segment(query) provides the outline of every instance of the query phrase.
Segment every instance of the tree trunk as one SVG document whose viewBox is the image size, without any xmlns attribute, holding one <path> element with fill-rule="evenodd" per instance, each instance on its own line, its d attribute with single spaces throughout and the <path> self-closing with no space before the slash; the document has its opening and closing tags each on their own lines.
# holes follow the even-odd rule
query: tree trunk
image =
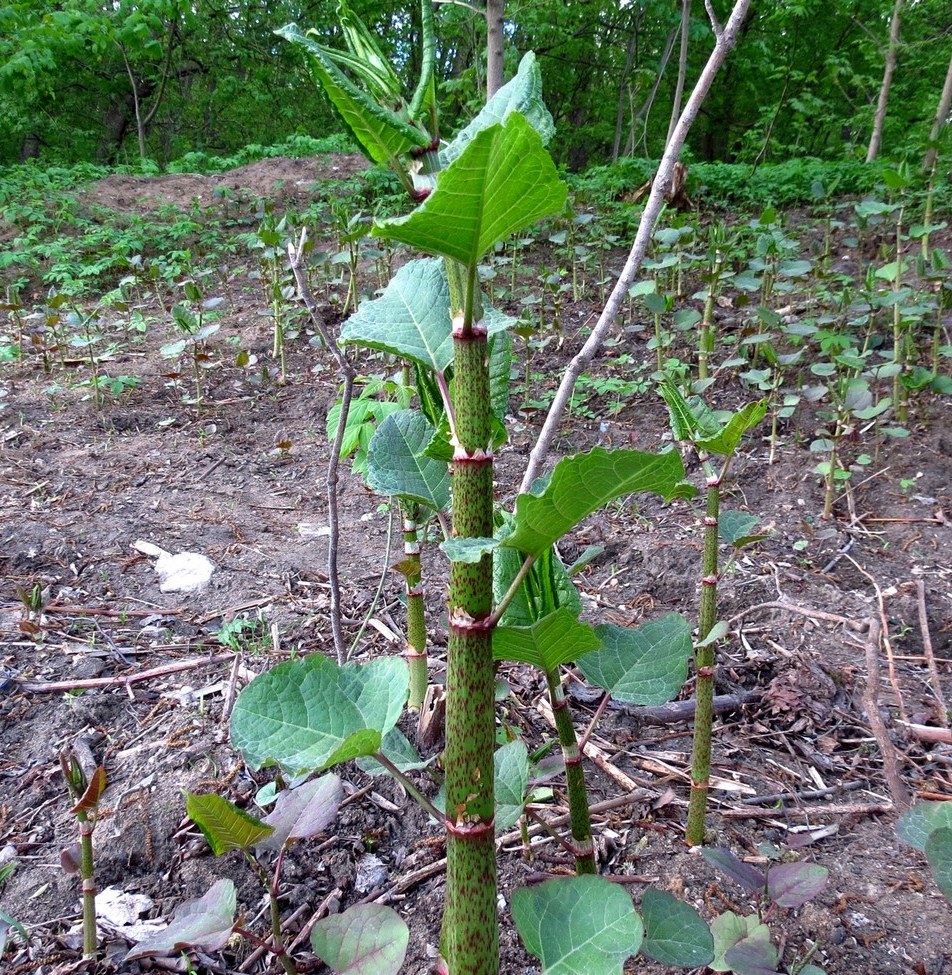
<svg viewBox="0 0 952 975">
<path fill-rule="evenodd" d="M 504 36 L 503 25 L 505 6 L 505 0 L 487 0 L 486 5 L 487 35 L 487 100 L 502 87 L 504 79 Z"/>
<path fill-rule="evenodd" d="M 129 128 L 133 109 L 133 101 L 131 91 L 115 99 L 109 110 L 104 122 L 105 132 L 96 153 L 96 160 L 100 163 L 111 164 L 115 162 L 121 149 Z"/>
<path fill-rule="evenodd" d="M 896 67 L 900 35 L 900 18 L 904 0 L 895 0 L 890 25 L 889 41 L 885 61 L 883 80 L 881 85 L 869 144 L 866 159 L 867 163 L 874 161 L 878 156 L 881 145 L 883 129 L 891 86 Z"/>
<path fill-rule="evenodd" d="M 636 22 L 628 44 L 625 67 L 619 85 L 619 92 L 616 115 L 616 127 L 612 153 L 612 163 L 617 162 L 621 147 L 621 142 L 624 125 L 625 105 L 627 99 L 627 87 L 637 49 L 640 22 Z"/>
<path fill-rule="evenodd" d="M 952 112 L 952 57 L 950 61 L 934 123 L 930 132 L 929 140 L 930 144 L 924 157 L 923 168 L 926 173 L 930 172 L 935 164 L 937 156 L 937 144 L 943 125 L 948 124 L 950 112 Z"/>
<path fill-rule="evenodd" d="M 691 8 L 691 0 L 682 0 L 682 16 L 678 74 L 672 108 L 666 140 L 666 145 L 670 139 L 680 115 L 686 76 Z"/>
</svg>

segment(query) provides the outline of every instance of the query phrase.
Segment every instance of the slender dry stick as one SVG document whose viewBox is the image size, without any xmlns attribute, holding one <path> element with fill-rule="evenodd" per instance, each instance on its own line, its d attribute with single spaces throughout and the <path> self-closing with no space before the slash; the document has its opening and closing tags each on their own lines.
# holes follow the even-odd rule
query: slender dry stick
<svg viewBox="0 0 952 975">
<path fill-rule="evenodd" d="M 655 224 L 664 204 L 664 194 L 670 183 L 674 167 L 689 132 L 720 68 L 736 41 L 752 0 L 737 0 L 724 27 L 717 22 L 708 6 L 716 39 L 714 48 L 683 110 L 662 157 L 646 203 L 635 239 L 623 270 L 591 334 L 582 348 L 571 361 L 560 384 L 530 457 L 520 488 L 521 493 L 527 492 L 540 474 L 547 455 L 556 437 L 561 420 L 579 377 L 607 338 L 627 298 L 628 289 L 632 284 L 645 256 Z"/>
<path fill-rule="evenodd" d="M 348 651 L 344 638 L 342 624 L 341 594 L 338 564 L 340 530 L 338 496 L 340 454 L 356 377 L 356 371 L 350 360 L 342 351 L 336 339 L 320 315 L 303 266 L 303 258 L 307 232 L 306 227 L 302 232 L 297 248 L 291 243 L 288 247 L 289 261 L 299 293 L 318 332 L 336 360 L 342 379 L 341 407 L 337 428 L 328 463 L 326 485 L 329 530 L 328 557 L 328 575 L 330 587 L 330 613 L 332 630 L 338 663 L 342 665 L 347 661 Z"/>
<path fill-rule="evenodd" d="M 949 729 L 949 709 L 944 697 L 932 644 L 926 607 L 925 584 L 922 579 L 918 579 L 916 583 L 918 602 L 918 612 L 924 652 L 932 680 L 933 690 L 936 700 L 936 720 L 942 728 Z"/>
</svg>

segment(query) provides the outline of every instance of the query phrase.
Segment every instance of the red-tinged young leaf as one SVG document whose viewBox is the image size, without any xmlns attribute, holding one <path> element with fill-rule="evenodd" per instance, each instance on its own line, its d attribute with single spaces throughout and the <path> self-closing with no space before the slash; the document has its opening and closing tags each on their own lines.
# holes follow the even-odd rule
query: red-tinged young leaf
<svg viewBox="0 0 952 975">
<path fill-rule="evenodd" d="M 107 785 L 107 777 L 104 767 L 98 766 L 95 771 L 80 799 L 72 809 L 72 813 L 87 813 L 94 812 L 98 806 L 101 797 Z"/>
<path fill-rule="evenodd" d="M 409 938 L 409 928 L 394 910 L 382 905 L 366 904 L 353 906 L 341 914 L 332 915 L 317 922 L 311 932 L 311 942 L 314 953 L 335 972 L 344 975 L 396 975 L 404 961 Z"/>
<path fill-rule="evenodd" d="M 232 880 L 223 879 L 216 882 L 202 898 L 184 903 L 176 909 L 168 926 L 163 930 L 139 942 L 124 958 L 124 962 L 152 955 L 168 955 L 189 948 L 198 948 L 207 952 L 219 951 L 229 940 L 233 931 L 236 906 L 236 892 Z"/>
<path fill-rule="evenodd" d="M 725 952 L 725 960 L 734 975 L 781 975 L 777 969 L 778 957 L 776 948 L 770 942 L 759 940 L 743 940 Z"/>
<path fill-rule="evenodd" d="M 702 850 L 702 856 L 711 864 L 744 889 L 753 892 L 761 892 L 765 889 L 767 882 L 767 876 L 763 872 L 741 860 L 730 851 L 724 848 L 713 847 Z"/>
<path fill-rule="evenodd" d="M 794 862 L 771 867 L 767 876 L 767 891 L 769 898 L 780 906 L 788 908 L 798 908 L 821 892 L 827 883 L 829 872 L 826 868 L 813 864 Z"/>
<path fill-rule="evenodd" d="M 297 788 L 279 793 L 274 810 L 265 818 L 264 823 L 273 828 L 271 835 L 256 843 L 259 849 L 279 850 L 291 840 L 308 838 L 324 830 L 336 817 L 344 793 L 339 777 L 331 773 L 305 783 Z"/>
</svg>

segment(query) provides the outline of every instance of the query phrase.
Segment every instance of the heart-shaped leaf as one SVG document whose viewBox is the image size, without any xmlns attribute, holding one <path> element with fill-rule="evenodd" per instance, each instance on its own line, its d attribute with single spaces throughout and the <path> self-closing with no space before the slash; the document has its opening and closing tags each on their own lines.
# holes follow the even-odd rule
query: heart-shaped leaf
<svg viewBox="0 0 952 975">
<path fill-rule="evenodd" d="M 400 916 L 391 908 L 375 904 L 357 904 L 339 914 L 334 914 L 317 921 L 311 933 L 311 943 L 315 954 L 335 972 L 344 975 L 396 975 L 403 963 L 409 939 L 409 929 Z"/>
<path fill-rule="evenodd" d="M 528 626 L 498 626 L 493 633 L 493 654 L 496 660 L 510 660 L 529 664 L 547 672 L 555 670 L 559 665 L 576 660 L 600 646 L 600 641 L 591 627 L 579 621 L 573 609 L 565 607 Z"/>
<path fill-rule="evenodd" d="M 222 797 L 214 794 L 198 795 L 186 791 L 186 813 L 203 833 L 213 853 L 217 856 L 234 849 L 248 850 L 273 832 L 273 828 L 237 807 Z"/>
<path fill-rule="evenodd" d="M 436 190 L 414 211 L 406 216 L 375 222 L 374 233 L 379 236 L 399 240 L 426 253 L 448 257 L 471 269 L 496 242 L 542 217 L 562 209 L 567 192 L 538 134 L 520 113 L 511 113 L 502 124 L 494 124 L 477 133 L 460 154 L 440 175 Z"/>
<path fill-rule="evenodd" d="M 597 876 L 577 876 L 550 880 L 538 886 L 518 889 L 512 894 L 512 916 L 526 949 L 541 961 L 544 975 L 621 975 L 625 961 L 638 953 L 643 940 L 644 928 L 627 892 L 623 888 Z"/>
<path fill-rule="evenodd" d="M 645 928 L 644 954 L 662 964 L 690 968 L 704 966 L 714 958 L 714 941 L 709 928 L 694 908 L 663 891 L 650 887 L 644 893 L 641 904 L 642 916 Z"/>
<path fill-rule="evenodd" d="M 279 665 L 256 678 L 239 696 L 231 720 L 232 743 L 243 753 L 246 762 L 255 769 L 276 763 L 292 775 L 320 770 L 358 756 L 375 754 L 385 734 L 397 723 L 408 694 L 408 674 L 405 662 L 394 658 L 379 659 L 363 665 L 349 664 L 342 667 L 319 653 Z"/>
<path fill-rule="evenodd" d="M 609 624 L 597 627 L 595 632 L 602 644 L 601 648 L 578 660 L 578 667 L 589 682 L 605 689 L 618 701 L 640 705 L 659 705 L 672 700 L 686 680 L 688 663 L 693 651 L 690 625 L 681 615 L 672 613 L 634 628 L 621 627 Z"/>
<path fill-rule="evenodd" d="M 709 963 L 709 967 L 716 972 L 726 972 L 731 970 L 731 965 L 726 959 L 726 954 L 736 945 L 742 942 L 770 944 L 770 931 L 767 925 L 760 922 L 756 916 L 741 916 L 729 911 L 714 918 L 709 927 L 714 941 L 714 959 Z"/>
<path fill-rule="evenodd" d="M 125 956 L 124 962 L 152 955 L 167 955 L 189 948 L 198 948 L 207 952 L 214 952 L 223 948 L 230 938 L 233 930 L 236 907 L 236 894 L 233 882 L 227 878 L 216 882 L 202 898 L 184 903 L 177 907 L 167 927 L 161 931 L 141 941 Z"/>
<path fill-rule="evenodd" d="M 609 450 L 597 447 L 588 452 L 564 458 L 556 465 L 548 482 L 538 493 L 521 494 L 516 500 L 515 530 L 502 544 L 526 553 L 538 556 L 587 516 L 615 498 L 632 493 L 651 492 L 667 500 L 677 496 L 690 496 L 694 489 L 683 482 L 684 470 L 680 455 L 674 450 L 658 453 L 649 453 L 632 450 Z"/>
<path fill-rule="evenodd" d="M 826 868 L 813 864 L 794 862 L 772 866 L 767 872 L 767 893 L 769 898 L 780 906 L 788 908 L 798 908 L 821 892 L 827 883 L 829 872 Z"/>
<path fill-rule="evenodd" d="M 341 781 L 336 775 L 329 774 L 310 780 L 295 788 L 281 791 L 278 795 L 274 810 L 263 821 L 273 829 L 273 833 L 256 844 L 259 849 L 279 851 L 291 840 L 310 838 L 324 830 L 336 817 L 343 795 Z"/>
<path fill-rule="evenodd" d="M 450 478 L 448 464 L 428 457 L 425 452 L 435 433 L 434 428 L 419 410 L 401 410 L 390 415 L 380 424 L 371 441 L 368 451 L 366 478 L 368 486 L 378 494 L 410 499 L 440 512 L 449 506 L 450 499 Z"/>
</svg>

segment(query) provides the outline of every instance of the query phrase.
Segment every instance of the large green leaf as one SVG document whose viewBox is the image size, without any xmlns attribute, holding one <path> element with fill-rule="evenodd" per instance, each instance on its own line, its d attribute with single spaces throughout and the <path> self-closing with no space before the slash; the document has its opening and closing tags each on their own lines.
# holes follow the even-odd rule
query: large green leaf
<svg viewBox="0 0 952 975">
<path fill-rule="evenodd" d="M 362 304 L 359 310 L 344 323 L 340 335 L 341 344 L 351 343 L 384 351 L 399 357 L 412 360 L 429 369 L 442 373 L 450 364 L 454 354 L 451 322 L 449 312 L 449 292 L 442 261 L 435 259 L 423 259 L 409 262 L 399 269 L 378 298 Z"/>
<path fill-rule="evenodd" d="M 378 494 L 410 499 L 440 512 L 450 505 L 450 478 L 448 464 L 427 456 L 425 451 L 436 431 L 419 410 L 403 410 L 389 415 L 378 428 L 370 443 L 367 460 L 366 480 L 369 487 Z"/>
<path fill-rule="evenodd" d="M 432 140 L 428 134 L 410 124 L 388 109 L 382 106 L 372 97 L 355 86 L 334 62 L 347 62 L 347 57 L 341 52 L 332 52 L 301 31 L 297 24 L 292 23 L 275 31 L 279 36 L 304 48 L 310 56 L 311 67 L 316 78 L 354 136 L 373 161 L 395 166 L 398 157 L 415 148 L 426 148 Z M 360 74 L 360 67 L 350 64 Z"/>
<path fill-rule="evenodd" d="M 578 667 L 589 682 L 605 689 L 618 701 L 639 705 L 660 705 L 673 699 L 686 679 L 688 662 L 693 652 L 690 624 L 679 614 L 672 613 L 634 628 L 621 627 L 609 624 L 598 626 L 595 631 L 602 644 L 601 648 L 578 660 Z"/>
<path fill-rule="evenodd" d="M 674 450 L 655 454 L 631 450 L 609 450 L 597 447 L 587 453 L 564 458 L 556 466 L 548 482 L 539 493 L 518 495 L 516 506 L 514 532 L 502 544 L 528 554 L 539 555 L 590 514 L 617 497 L 633 493 L 652 492 L 667 500 L 676 496 L 690 496 L 694 489 L 683 482 L 684 470 L 680 455 Z"/>
<path fill-rule="evenodd" d="M 693 907 L 663 891 L 650 887 L 644 893 L 641 905 L 645 929 L 644 954 L 662 964 L 693 968 L 708 964 L 714 958 L 714 941 L 708 926 Z"/>
<path fill-rule="evenodd" d="M 428 258 L 410 261 L 398 270 L 379 297 L 361 304 L 360 309 L 345 322 L 341 330 L 340 343 L 372 348 L 406 359 L 435 372 L 443 372 L 451 365 L 454 355 L 451 320 L 449 310 L 449 292 L 443 260 Z M 516 320 L 484 304 L 484 322 L 491 337 L 510 327 Z M 497 389 L 493 395 L 495 399 L 503 394 Z"/>
<path fill-rule="evenodd" d="M 338 914 L 332 914 L 316 923 L 311 933 L 311 944 L 315 954 L 335 972 L 347 975 L 396 975 L 403 964 L 409 940 L 409 930 L 405 922 L 392 908 L 377 904 L 357 904 Z"/>
<path fill-rule="evenodd" d="M 932 869 L 939 888 L 947 899 L 952 903 L 952 828 L 939 828 L 930 833 L 925 846 L 926 857 Z"/>
<path fill-rule="evenodd" d="M 896 827 L 898 838 L 920 850 L 925 850 L 929 835 L 935 830 L 943 828 L 952 828 L 952 801 L 928 801 L 918 803 L 905 812 L 900 818 Z"/>
<path fill-rule="evenodd" d="M 568 607 L 577 618 L 582 613 L 582 604 L 578 591 L 554 548 L 550 547 L 535 561 L 500 619 L 500 625 L 519 627 L 529 626 L 558 609 Z M 493 580 L 494 599 L 497 604 L 504 598 L 525 560 L 525 556 L 515 549 L 497 548 L 493 563 Z"/>
<path fill-rule="evenodd" d="M 494 755 L 494 792 L 496 804 L 495 817 L 495 831 L 499 833 L 507 831 L 516 823 L 522 814 L 526 801 L 529 771 L 528 751 L 524 743 L 517 739 L 499 748 Z"/>
<path fill-rule="evenodd" d="M 512 894 L 512 916 L 526 949 L 541 960 L 544 975 L 621 975 L 625 961 L 638 953 L 643 940 L 644 928 L 627 892 L 622 887 L 597 876 L 577 876 L 550 880 L 538 886 L 518 889 Z"/>
<path fill-rule="evenodd" d="M 493 654 L 496 660 L 511 660 L 529 664 L 548 672 L 555 670 L 559 665 L 573 661 L 599 647 L 600 641 L 590 626 L 579 621 L 575 612 L 570 608 L 564 607 L 528 626 L 497 626 L 493 633 Z"/>
<path fill-rule="evenodd" d="M 233 849 L 247 850 L 268 837 L 275 831 L 273 827 L 259 820 L 222 797 L 215 794 L 200 795 L 186 792 L 186 813 L 203 833 L 214 855 L 218 856 Z"/>
<path fill-rule="evenodd" d="M 744 433 L 758 425 L 765 416 L 768 406 L 767 398 L 748 404 L 738 411 L 732 414 L 727 422 L 719 433 L 710 437 L 700 437 L 695 440 L 697 447 L 710 453 L 725 456 L 731 456 L 736 450 Z"/>
<path fill-rule="evenodd" d="M 522 115 L 513 112 L 503 124 L 492 125 L 477 134 L 458 157 L 440 176 L 436 190 L 414 211 L 406 216 L 375 222 L 373 233 L 379 236 L 402 241 L 424 252 L 451 258 L 472 269 L 489 248 L 512 233 L 563 207 L 567 192 L 539 136 Z"/>
<path fill-rule="evenodd" d="M 346 760 L 377 752 L 386 733 L 397 723 L 408 694 L 408 675 L 405 661 L 394 658 L 378 659 L 364 665 L 349 664 L 342 667 L 318 653 L 280 665 L 254 679 L 238 698 L 231 720 L 232 743 L 242 752 L 247 763 L 254 768 L 276 764 L 292 775 L 320 770 Z"/>
<path fill-rule="evenodd" d="M 555 131 L 553 120 L 542 99 L 542 86 L 541 75 L 534 53 L 528 52 L 523 56 L 516 75 L 493 95 L 477 115 L 439 154 L 444 169 L 457 158 L 478 133 L 494 124 L 504 122 L 514 111 L 522 114 L 536 130 L 544 145 L 550 141 Z"/>
</svg>

